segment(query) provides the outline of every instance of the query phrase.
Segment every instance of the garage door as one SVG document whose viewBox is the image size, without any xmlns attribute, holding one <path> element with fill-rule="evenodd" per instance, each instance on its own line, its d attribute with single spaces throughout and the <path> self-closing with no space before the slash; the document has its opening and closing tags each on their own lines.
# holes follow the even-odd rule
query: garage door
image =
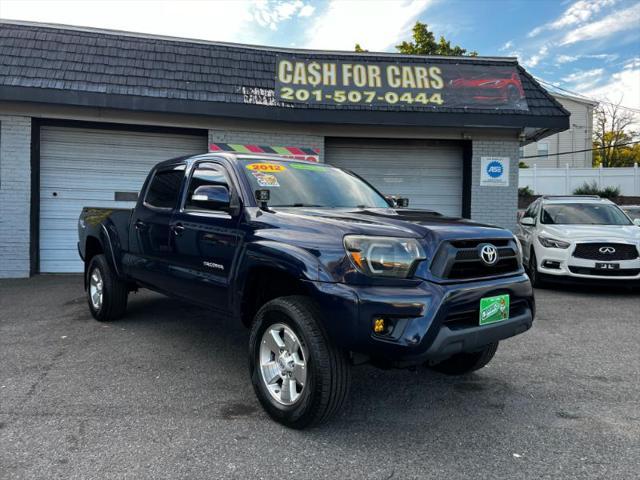
<svg viewBox="0 0 640 480">
<path fill-rule="evenodd" d="M 158 162 L 181 155 L 207 152 L 207 135 L 189 135 L 43 126 L 41 132 L 40 223 L 40 262 L 39 267 L 41 272 L 80 272 L 84 269 L 77 253 L 77 220 L 82 208 L 86 206 L 132 208 L 135 204 L 131 196 L 139 191 L 150 168 Z"/>
<path fill-rule="evenodd" d="M 431 209 L 446 215 L 460 216 L 462 211 L 462 188 L 463 156 L 462 147 L 454 143 L 444 142 L 430 142 L 414 141 L 398 143 L 386 141 L 327 139 L 325 145 L 325 162 L 351 170 L 364 178 L 385 194 L 398 195 L 410 198 L 410 207 Z"/>
</svg>

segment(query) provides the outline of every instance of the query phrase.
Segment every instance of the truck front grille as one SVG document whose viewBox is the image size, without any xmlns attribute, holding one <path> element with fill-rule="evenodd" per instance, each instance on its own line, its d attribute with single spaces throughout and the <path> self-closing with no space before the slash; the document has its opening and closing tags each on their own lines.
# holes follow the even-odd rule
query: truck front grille
<svg viewBox="0 0 640 480">
<path fill-rule="evenodd" d="M 431 265 L 431 272 L 436 276 L 444 279 L 455 280 L 474 279 L 502 275 L 517 272 L 520 268 L 517 246 L 513 240 L 507 239 L 460 240 L 444 242 L 438 250 Z M 483 262 L 480 255 L 480 247 L 485 244 L 490 244 L 496 247 L 499 260 L 493 265 L 488 265 Z"/>
<path fill-rule="evenodd" d="M 638 258 L 639 254 L 637 247 L 631 244 L 611 243 L 579 243 L 576 246 L 573 256 L 577 258 L 606 261 L 632 260 Z"/>
</svg>

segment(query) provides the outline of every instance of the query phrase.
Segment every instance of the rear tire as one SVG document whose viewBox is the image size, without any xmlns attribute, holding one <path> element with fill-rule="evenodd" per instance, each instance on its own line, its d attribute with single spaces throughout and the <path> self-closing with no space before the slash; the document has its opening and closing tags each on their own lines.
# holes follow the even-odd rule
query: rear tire
<svg viewBox="0 0 640 480">
<path fill-rule="evenodd" d="M 460 353 L 453 356 L 448 359 L 428 367 L 434 370 L 447 375 L 464 375 L 480 369 L 487 365 L 493 358 L 498 348 L 499 342 L 495 342 L 487 346 L 481 351 L 469 353 Z"/>
<path fill-rule="evenodd" d="M 324 423 L 341 409 L 348 395 L 350 380 L 350 367 L 346 354 L 335 345 L 323 328 L 321 315 L 314 302 L 304 296 L 288 296 L 268 301 L 257 313 L 251 329 L 249 351 L 249 365 L 252 384 L 259 401 L 267 413 L 276 421 L 290 428 L 300 429 Z"/>
<path fill-rule="evenodd" d="M 116 320 L 122 317 L 126 311 L 128 295 L 128 289 L 126 283 L 117 278 L 116 274 L 109 265 L 104 255 L 100 254 L 93 257 L 89 263 L 86 280 L 87 290 L 87 298 L 90 311 L 93 317 L 99 321 L 111 321 Z"/>
</svg>

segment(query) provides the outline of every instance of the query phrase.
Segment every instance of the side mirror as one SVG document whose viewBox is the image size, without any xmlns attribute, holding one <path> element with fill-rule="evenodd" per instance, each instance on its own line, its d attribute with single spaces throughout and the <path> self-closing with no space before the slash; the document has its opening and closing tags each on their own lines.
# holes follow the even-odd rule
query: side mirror
<svg viewBox="0 0 640 480">
<path fill-rule="evenodd" d="M 535 221 L 533 218 L 529 217 L 524 217 L 520 220 L 520 224 L 524 226 L 535 226 Z"/>
<path fill-rule="evenodd" d="M 230 207 L 231 199 L 229 190 L 226 186 L 218 185 L 206 185 L 196 188 L 191 197 L 191 202 L 200 208 L 211 210 L 220 210 L 227 211 Z"/>
<path fill-rule="evenodd" d="M 393 195 L 386 195 L 384 196 L 388 204 L 393 208 L 407 208 L 409 205 L 409 199 L 407 198 L 400 197 Z"/>
<path fill-rule="evenodd" d="M 635 218 L 633 221 L 633 222 L 635 225 L 640 227 L 640 218 Z"/>
</svg>

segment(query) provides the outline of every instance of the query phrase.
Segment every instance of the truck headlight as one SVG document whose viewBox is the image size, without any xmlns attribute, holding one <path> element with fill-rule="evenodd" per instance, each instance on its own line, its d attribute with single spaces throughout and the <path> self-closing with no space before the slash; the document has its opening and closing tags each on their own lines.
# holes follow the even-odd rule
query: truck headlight
<svg viewBox="0 0 640 480">
<path fill-rule="evenodd" d="M 423 248 L 416 239 L 406 238 L 347 235 L 344 239 L 344 247 L 352 263 L 360 272 L 370 276 L 405 278 L 410 277 L 413 273 L 417 262 L 426 258 Z"/>
<path fill-rule="evenodd" d="M 551 248 L 566 249 L 570 247 L 570 243 L 555 239 L 547 237 L 541 236 L 537 236 L 539 242 L 546 248 Z"/>
</svg>

